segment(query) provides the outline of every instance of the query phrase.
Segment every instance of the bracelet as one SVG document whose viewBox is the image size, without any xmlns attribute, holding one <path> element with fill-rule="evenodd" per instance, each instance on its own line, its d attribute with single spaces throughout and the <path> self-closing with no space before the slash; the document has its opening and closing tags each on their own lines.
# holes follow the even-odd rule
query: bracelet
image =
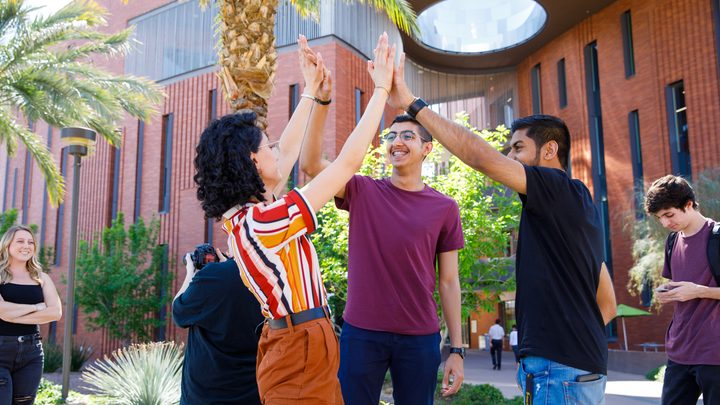
<svg viewBox="0 0 720 405">
<path fill-rule="evenodd" d="M 375 86 L 375 89 L 379 89 L 378 88 L 385 90 L 385 91 L 388 95 L 388 96 L 390 95 L 390 91 L 386 88 L 382 86 Z"/>
<path fill-rule="evenodd" d="M 321 105 L 327 105 L 331 104 L 332 100 L 333 99 L 323 100 L 305 93 L 304 92 L 301 96 L 301 97 L 306 98 L 312 100 L 317 103 Z"/>
</svg>

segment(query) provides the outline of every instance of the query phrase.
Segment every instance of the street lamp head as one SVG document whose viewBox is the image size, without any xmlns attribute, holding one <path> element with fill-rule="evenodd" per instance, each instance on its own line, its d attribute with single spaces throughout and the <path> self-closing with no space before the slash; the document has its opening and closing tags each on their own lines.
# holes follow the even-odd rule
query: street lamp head
<svg viewBox="0 0 720 405">
<path fill-rule="evenodd" d="M 68 153 L 72 155 L 83 156 L 87 156 L 89 149 L 91 152 L 94 147 L 96 139 L 96 132 L 89 129 L 77 127 L 61 128 L 61 140 L 68 148 Z"/>
</svg>

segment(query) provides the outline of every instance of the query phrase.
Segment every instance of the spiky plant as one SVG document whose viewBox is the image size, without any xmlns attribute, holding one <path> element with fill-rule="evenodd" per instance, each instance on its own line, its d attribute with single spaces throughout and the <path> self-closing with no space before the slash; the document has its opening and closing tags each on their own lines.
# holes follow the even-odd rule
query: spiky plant
<svg viewBox="0 0 720 405">
<path fill-rule="evenodd" d="M 277 64 L 277 54 L 275 48 L 274 26 L 278 0 L 217 0 L 219 7 L 219 22 L 218 31 L 220 36 L 219 63 L 219 77 L 226 98 L 233 110 L 253 110 L 258 116 L 258 125 L 264 129 L 267 124 L 267 104 L 273 88 L 273 80 Z M 409 34 L 417 31 L 416 15 L 406 0 L 358 0 L 362 4 L 367 4 L 380 11 L 385 11 L 391 21 L 402 30 Z M 290 0 L 302 16 L 318 16 L 320 0 Z M 206 6 L 211 0 L 200 0 L 201 5 Z"/>
<path fill-rule="evenodd" d="M 18 147 L 18 140 L 26 146 L 45 178 L 50 202 L 55 205 L 64 198 L 64 181 L 54 160 L 44 143 L 19 120 L 19 112 L 30 122 L 42 120 L 55 127 L 83 126 L 93 129 L 113 145 L 119 145 L 120 134 L 116 129 L 126 113 L 146 121 L 164 95 L 158 86 L 144 79 L 123 75 L 115 75 L 94 66 L 89 58 L 122 56 L 129 48 L 132 27 L 116 33 L 103 33 L 98 29 L 106 24 L 106 11 L 91 0 L 74 0 L 50 16 L 29 17 L 32 9 L 26 5 L 24 0 L 1 0 L 0 5 L 0 143 L 4 143 L 8 156 L 14 156 Z"/>
<path fill-rule="evenodd" d="M 111 359 L 105 356 L 104 360 L 100 360 L 88 367 L 81 377 L 82 382 L 89 384 L 87 388 L 99 394 L 110 398 L 112 403 L 123 405 L 165 405 L 178 403 L 180 398 L 181 372 L 183 357 L 183 344 L 177 345 L 173 342 L 156 342 L 147 344 L 132 345 L 114 352 Z"/>
</svg>

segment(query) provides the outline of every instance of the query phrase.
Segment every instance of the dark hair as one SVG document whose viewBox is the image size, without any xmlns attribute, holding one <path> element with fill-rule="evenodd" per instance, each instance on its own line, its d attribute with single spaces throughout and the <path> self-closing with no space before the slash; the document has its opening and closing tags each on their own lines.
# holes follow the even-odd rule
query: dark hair
<svg viewBox="0 0 720 405">
<path fill-rule="evenodd" d="M 203 131 L 196 149 L 195 165 L 196 173 L 193 178 L 198 187 L 197 196 L 205 213 L 205 217 L 219 219 L 229 209 L 238 204 L 243 204 L 254 198 L 264 202 L 265 186 L 249 154 L 257 152 L 263 136 L 262 131 L 255 125 L 256 117 L 255 113 L 239 113 L 227 115 L 215 120 Z"/>
<path fill-rule="evenodd" d="M 416 124 L 418 127 L 420 139 L 424 142 L 432 142 L 433 138 L 429 131 L 425 128 L 416 120 L 409 115 L 405 114 L 397 115 L 393 121 L 392 120 L 391 126 L 396 123 L 409 122 Z"/>
<path fill-rule="evenodd" d="M 692 186 L 683 177 L 672 175 L 667 175 L 654 181 L 647 192 L 644 205 L 646 212 L 653 214 L 665 209 L 676 208 L 684 211 L 688 201 L 692 201 L 692 205 L 694 209 L 698 207 Z"/>
<path fill-rule="evenodd" d="M 500 319 L 496 319 L 495 323 L 498 324 L 502 323 L 501 322 L 501 320 Z"/>
<path fill-rule="evenodd" d="M 555 141 L 558 145 L 558 149 L 557 153 L 561 166 L 567 170 L 570 150 L 570 136 L 569 131 L 565 123 L 559 118 L 548 115 L 541 115 L 537 114 L 517 119 L 512 124 L 510 133 L 527 128 L 528 130 L 526 135 L 534 141 L 538 149 L 550 141 Z"/>
</svg>

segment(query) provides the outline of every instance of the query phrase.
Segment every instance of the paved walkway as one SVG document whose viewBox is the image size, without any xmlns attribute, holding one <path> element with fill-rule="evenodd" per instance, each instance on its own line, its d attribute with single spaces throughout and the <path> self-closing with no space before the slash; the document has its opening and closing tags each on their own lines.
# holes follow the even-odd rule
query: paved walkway
<svg viewBox="0 0 720 405">
<path fill-rule="evenodd" d="M 517 369 L 512 352 L 503 352 L 503 367 L 500 371 L 492 369 L 492 362 L 488 351 L 468 350 L 465 362 L 465 382 L 473 384 L 490 384 L 500 389 L 506 398 L 512 398 L 516 396 L 521 396 L 521 392 L 516 383 L 516 375 Z M 635 405 L 660 404 L 660 398 L 662 390 L 662 382 L 647 381 L 644 376 L 624 373 L 608 370 L 608 382 L 606 388 L 606 399 L 607 405 Z M 702 404 L 702 400 L 697 403 Z"/>
</svg>

